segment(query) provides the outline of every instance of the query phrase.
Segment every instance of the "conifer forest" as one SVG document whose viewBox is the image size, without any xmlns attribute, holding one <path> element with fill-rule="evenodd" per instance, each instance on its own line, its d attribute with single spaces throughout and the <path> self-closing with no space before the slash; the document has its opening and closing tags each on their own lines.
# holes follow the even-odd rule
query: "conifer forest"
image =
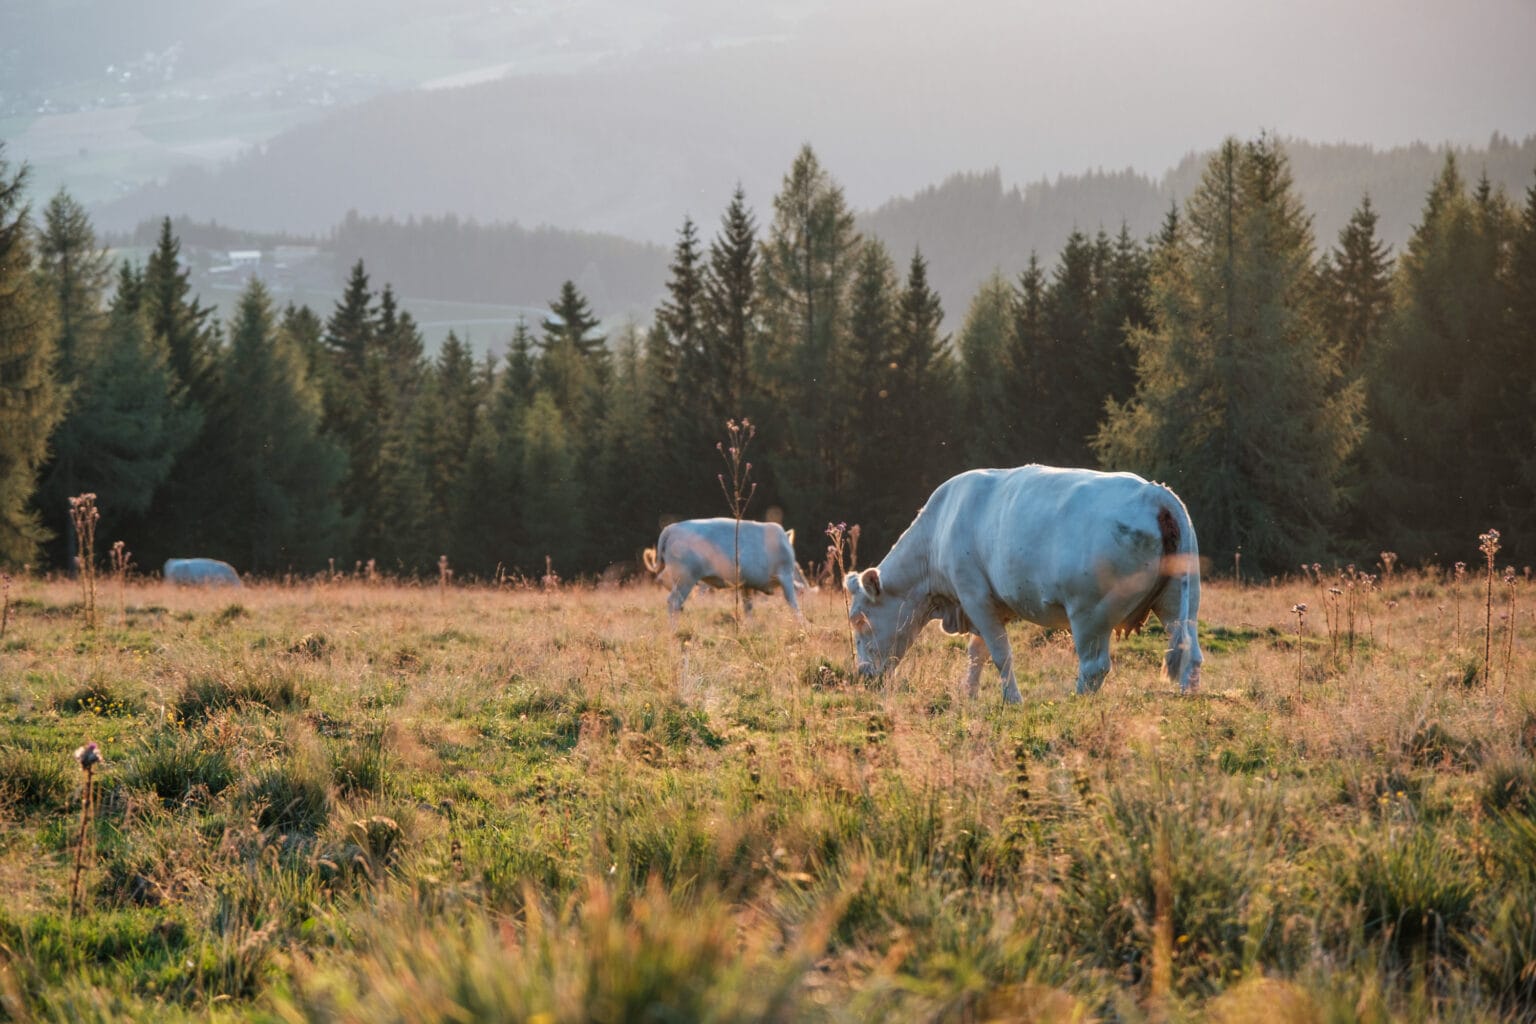
<svg viewBox="0 0 1536 1024">
<path fill-rule="evenodd" d="M 938 482 L 966 468 L 1037 463 L 1127 469 L 1169 483 L 1188 503 L 1213 570 L 1275 575 L 1318 560 L 1371 564 L 1389 548 L 1406 564 L 1456 561 L 1466 536 L 1497 526 L 1514 557 L 1530 559 L 1536 508 L 1536 184 L 1518 197 L 1468 177 L 1452 156 L 1424 187 L 1424 209 L 1401 252 L 1382 243 L 1368 194 L 1336 239 L 1315 239 L 1280 143 L 1266 136 L 1223 143 L 1186 203 L 1172 205 L 1154 236 L 1072 230 L 1054 263 L 1000 269 L 978 289 L 950 333 L 922 251 L 895 252 L 858 232 L 835 177 L 806 146 L 761 210 L 738 189 L 713 226 L 686 219 L 677 230 L 664 297 L 649 321 L 608 326 L 573 282 L 550 297 L 545 318 L 516 327 L 501 358 L 479 358 L 455 335 L 429 355 L 411 311 L 358 260 L 334 308 L 280 307 L 257 278 L 222 323 L 192 290 L 168 219 L 145 262 L 113 264 L 71 196 L 30 197 L 25 167 L 0 164 L 1 356 L 7 373 L 0 452 L 0 560 L 68 571 L 73 555 L 68 498 L 96 493 L 104 541 L 123 540 L 141 567 L 192 552 L 266 578 L 360 569 L 403 576 L 435 575 L 444 556 L 460 578 L 627 573 L 665 522 L 726 512 L 721 442 L 729 421 L 749 422 L 754 497 L 747 513 L 799 528 L 798 558 L 819 564 L 827 525 L 860 524 L 866 553 L 884 552 Z"/>
</svg>

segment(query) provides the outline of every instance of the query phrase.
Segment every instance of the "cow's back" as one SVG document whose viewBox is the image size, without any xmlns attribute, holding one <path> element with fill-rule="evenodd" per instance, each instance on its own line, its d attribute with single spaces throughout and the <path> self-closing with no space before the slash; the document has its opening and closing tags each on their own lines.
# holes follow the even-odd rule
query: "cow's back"
<svg viewBox="0 0 1536 1024">
<path fill-rule="evenodd" d="M 658 540 L 658 554 L 667 565 L 698 580 L 719 586 L 733 585 L 736 576 L 738 521 L 727 516 L 677 522 L 665 527 Z M 794 561 L 786 533 L 778 523 L 744 520 L 739 523 L 741 580 L 748 586 L 764 588 L 781 572 L 793 567 Z"/>
<path fill-rule="evenodd" d="M 164 562 L 163 573 L 165 581 L 180 585 L 218 585 L 238 587 L 242 585 L 239 575 L 228 563 L 215 559 L 203 558 L 173 559 Z"/>
<path fill-rule="evenodd" d="M 1156 500 L 1164 490 L 1133 474 L 1028 466 L 1018 468 L 977 470 L 957 475 L 936 490 L 922 516 L 931 516 L 931 566 L 939 580 L 973 572 L 984 572 L 992 589 L 1008 602 L 1050 603 L 1063 583 L 1099 576 L 1107 566 L 1137 561 L 1161 552 Z"/>
</svg>

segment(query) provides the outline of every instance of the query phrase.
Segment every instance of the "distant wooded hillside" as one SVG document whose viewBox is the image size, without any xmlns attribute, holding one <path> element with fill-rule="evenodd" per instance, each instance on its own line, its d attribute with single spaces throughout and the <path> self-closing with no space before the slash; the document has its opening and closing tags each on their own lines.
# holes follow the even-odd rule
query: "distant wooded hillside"
<svg viewBox="0 0 1536 1024">
<path fill-rule="evenodd" d="M 953 322 L 982 281 L 995 271 L 1016 277 L 1034 252 L 1045 266 L 1054 263 L 1074 228 L 1092 237 L 1101 229 L 1114 237 L 1124 224 L 1134 238 L 1145 238 L 1155 231 L 1174 203 L 1182 204 L 1196 187 L 1211 153 L 1191 154 L 1158 179 L 1129 169 L 1116 172 L 1097 171 L 1019 186 L 1006 186 L 997 171 L 955 174 L 943 183 L 906 198 L 895 199 L 858 218 L 861 230 L 882 240 L 894 254 L 907 254 L 919 246 L 929 263 L 932 283 L 944 300 L 949 319 Z M 1357 145 L 1285 141 L 1297 189 L 1313 219 L 1314 236 L 1320 248 L 1331 245 L 1367 193 L 1379 217 L 1379 236 L 1396 250 L 1401 249 L 1422 213 L 1425 200 L 1450 151 L 1470 180 L 1486 175 L 1492 185 L 1518 201 L 1536 166 L 1536 135 L 1517 142 L 1496 134 L 1485 149 L 1419 145 L 1383 150 Z"/>
<path fill-rule="evenodd" d="M 1133 170 L 1088 172 L 1020 186 L 1007 186 L 998 171 L 958 173 L 912 196 L 895 199 L 858 217 L 859 230 L 884 242 L 897 255 L 921 248 L 952 328 L 983 280 L 996 271 L 1017 276 L 1034 252 L 1043 264 L 1053 264 L 1075 228 L 1092 237 L 1101 229 L 1113 237 L 1123 224 L 1135 239 L 1151 236 L 1174 203 L 1182 203 L 1196 186 L 1210 153 L 1192 154 L 1157 179 Z M 477 221 L 450 215 L 399 220 L 351 213 L 326 234 L 307 238 L 334 254 L 332 284 L 339 288 L 347 268 L 362 258 L 378 279 L 415 298 L 542 306 L 565 279 L 577 282 L 604 318 L 644 312 L 662 295 L 667 259 L 663 248 L 610 234 Z M 1417 145 L 1381 151 L 1367 146 L 1286 141 L 1299 193 L 1307 203 L 1319 247 L 1329 246 L 1367 193 L 1378 215 L 1380 239 L 1399 250 L 1421 216 L 1424 199 L 1450 152 L 1473 181 L 1486 174 L 1491 184 L 1517 200 L 1536 166 L 1536 135 L 1517 142 L 1496 134 L 1484 148 Z M 176 217 L 177 234 L 192 245 L 263 245 L 305 240 L 292 235 L 246 231 Z M 718 227 L 716 211 L 693 213 L 706 238 Z M 141 246 L 158 231 L 158 221 L 142 223 L 133 236 Z M 762 214 L 769 201 L 748 199 Z"/>
</svg>

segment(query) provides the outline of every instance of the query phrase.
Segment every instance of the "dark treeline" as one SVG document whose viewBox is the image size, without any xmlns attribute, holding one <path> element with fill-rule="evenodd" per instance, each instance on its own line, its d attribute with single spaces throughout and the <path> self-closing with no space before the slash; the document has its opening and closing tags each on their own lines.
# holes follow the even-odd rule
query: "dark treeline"
<svg viewBox="0 0 1536 1024">
<path fill-rule="evenodd" d="M 574 280 L 560 284 L 543 322 L 518 326 L 503 359 L 476 361 L 456 336 L 429 358 L 413 316 L 359 259 L 333 309 L 277 308 L 261 282 L 250 283 L 230 321 L 217 324 L 191 291 L 169 220 L 144 265 L 110 266 L 78 204 L 60 192 L 32 225 L 21 172 L 0 167 L 0 562 L 70 564 L 67 497 L 98 493 L 104 542 L 123 539 L 145 567 L 173 554 L 224 557 L 243 571 L 272 575 L 372 563 L 382 572 L 434 573 L 443 555 L 461 577 L 554 570 L 568 577 L 631 562 L 667 519 L 725 513 L 720 451 L 728 420 L 750 419 L 754 516 L 777 514 L 798 531 L 800 558 L 820 562 L 828 523 L 861 523 L 863 560 L 879 558 L 938 481 L 967 467 L 1044 462 L 1134 470 L 1169 483 L 1186 499 L 1213 564 L 1273 573 L 1324 560 L 1474 561 L 1478 532 L 1500 528 L 1508 560 L 1531 559 L 1536 491 L 1536 184 L 1517 202 L 1484 179 L 1468 183 L 1453 156 L 1426 183 L 1420 220 L 1400 251 L 1380 239 L 1374 200 L 1364 196 L 1335 241 L 1319 241 L 1277 140 L 1227 141 L 1153 234 L 1068 231 L 1057 257 L 995 275 L 974 292 L 952 337 L 923 251 L 896 253 L 860 231 L 838 185 L 807 146 L 760 217 L 739 188 L 712 227 L 684 220 L 671 253 L 665 297 L 650 321 L 604 333 L 589 297 Z"/>
</svg>

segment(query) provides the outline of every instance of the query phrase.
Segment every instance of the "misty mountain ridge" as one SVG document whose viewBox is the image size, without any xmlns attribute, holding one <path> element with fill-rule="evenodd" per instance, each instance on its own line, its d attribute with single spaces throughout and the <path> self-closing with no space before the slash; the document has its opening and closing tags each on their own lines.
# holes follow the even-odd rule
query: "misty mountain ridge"
<svg viewBox="0 0 1536 1024">
<path fill-rule="evenodd" d="M 611 233 L 478 220 L 469 216 L 366 216 L 352 210 L 324 232 L 308 236 L 241 230 L 193 221 L 178 212 L 177 230 L 197 247 L 271 246 L 275 241 L 311 241 L 332 256 L 324 272 L 336 289 L 353 261 L 363 259 L 376 283 L 390 283 L 404 298 L 544 308 L 565 280 L 574 280 L 606 320 L 648 320 L 665 292 L 669 248 Z M 1049 269 L 1072 232 L 1117 234 L 1122 226 L 1137 240 L 1152 236 L 1171 207 L 1195 189 L 1211 153 L 1191 153 L 1156 179 L 1133 169 L 1068 174 L 1023 185 L 1006 185 L 999 169 L 956 172 L 941 182 L 858 214 L 859 230 L 883 241 L 900 265 L 917 248 L 929 263 L 930 281 L 943 299 L 948 325 L 957 326 L 978 286 L 993 272 L 1015 277 L 1033 254 Z M 1290 140 L 1285 144 L 1298 190 L 1313 217 L 1314 239 L 1320 253 L 1327 250 L 1367 193 L 1380 217 L 1378 235 L 1397 252 L 1409 238 L 1432 182 L 1450 153 L 1470 182 L 1483 175 L 1517 200 L 1531 184 L 1536 166 L 1536 135 L 1517 142 L 1496 135 L 1486 148 L 1415 145 L 1379 151 L 1370 146 Z M 719 213 L 692 214 L 705 241 L 714 236 Z M 761 225 L 771 214 L 772 195 L 749 197 Z M 158 227 L 146 220 L 135 233 L 141 245 Z"/>
</svg>

